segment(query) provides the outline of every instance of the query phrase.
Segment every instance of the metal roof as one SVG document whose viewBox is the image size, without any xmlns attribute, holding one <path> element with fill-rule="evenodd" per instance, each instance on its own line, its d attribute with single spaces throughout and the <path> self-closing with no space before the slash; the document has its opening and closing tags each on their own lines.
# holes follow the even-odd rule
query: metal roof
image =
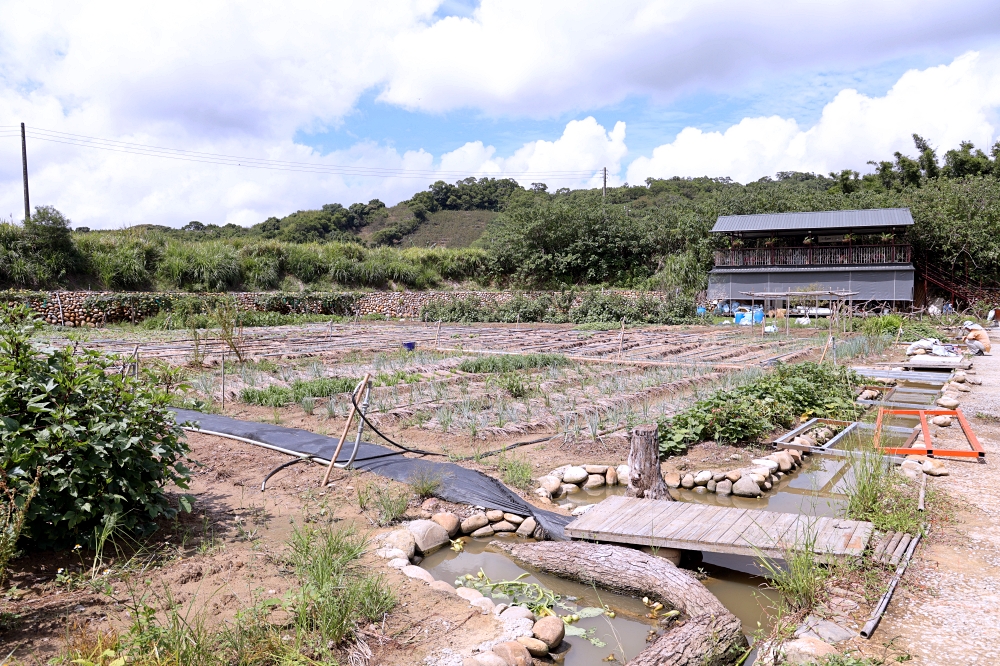
<svg viewBox="0 0 1000 666">
<path fill-rule="evenodd" d="M 886 208 L 884 209 L 848 210 L 720 216 L 712 229 L 712 233 L 727 232 L 807 231 L 815 231 L 833 229 L 874 228 L 914 225 L 909 208 Z"/>
</svg>

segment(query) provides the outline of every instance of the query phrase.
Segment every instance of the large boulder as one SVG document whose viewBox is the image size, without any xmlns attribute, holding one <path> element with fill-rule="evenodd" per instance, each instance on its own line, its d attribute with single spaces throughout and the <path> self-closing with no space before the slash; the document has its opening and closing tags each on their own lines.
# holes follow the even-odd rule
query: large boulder
<svg viewBox="0 0 1000 666">
<path fill-rule="evenodd" d="M 492 524 L 491 526 L 495 533 L 516 532 L 516 526 L 505 520 Z"/>
<path fill-rule="evenodd" d="M 567 484 L 580 484 L 587 480 L 589 474 L 584 467 L 571 466 L 566 469 L 563 474 L 563 482 Z"/>
<path fill-rule="evenodd" d="M 416 520 L 411 522 L 407 525 L 407 529 L 413 534 L 417 551 L 422 555 L 427 555 L 437 551 L 442 547 L 450 543 L 449 534 L 441 525 L 432 520 Z"/>
<path fill-rule="evenodd" d="M 562 481 L 555 476 L 549 475 L 539 478 L 539 486 L 550 493 L 555 494 L 559 491 Z"/>
<path fill-rule="evenodd" d="M 463 533 L 468 534 L 488 525 L 490 521 L 489 520 L 484 512 L 478 512 L 461 522 L 461 529 Z"/>
<path fill-rule="evenodd" d="M 540 640 L 545 643 L 549 650 L 553 649 L 561 643 L 565 636 L 565 625 L 561 618 L 554 616 L 548 616 L 542 618 L 535 622 L 532 628 L 532 633 L 535 638 Z"/>
<path fill-rule="evenodd" d="M 619 465 L 616 469 L 619 484 L 626 485 L 629 483 L 630 466 L 624 464 L 623 465 Z"/>
<path fill-rule="evenodd" d="M 775 472 L 779 470 L 779 463 L 774 460 L 766 458 L 759 458 L 751 461 L 751 464 L 758 467 L 767 468 L 771 472 Z"/>
<path fill-rule="evenodd" d="M 744 476 L 737 481 L 733 486 L 732 491 L 733 494 L 740 497 L 760 497 L 762 494 L 760 487 L 752 476 Z"/>
<path fill-rule="evenodd" d="M 499 616 L 501 620 L 520 619 L 528 619 L 534 621 L 534 615 L 532 611 L 526 607 L 517 605 L 511 606 L 502 611 Z"/>
<path fill-rule="evenodd" d="M 509 641 L 499 644 L 493 647 L 493 652 L 505 660 L 507 666 L 532 666 L 534 662 L 532 657 L 527 648 L 517 641 Z"/>
<path fill-rule="evenodd" d="M 726 479 L 733 483 L 737 482 L 743 475 L 743 472 L 739 470 L 731 470 L 725 474 Z"/>
<path fill-rule="evenodd" d="M 608 486 L 613 486 L 618 485 L 619 480 L 617 472 L 615 467 L 608 467 L 605 477 L 606 477 L 606 482 Z"/>
<path fill-rule="evenodd" d="M 733 482 L 726 478 L 716 484 L 715 491 L 717 495 L 726 496 L 732 494 L 733 488 Z"/>
<path fill-rule="evenodd" d="M 585 489 L 592 489 L 602 487 L 605 485 L 605 476 L 598 474 L 591 474 L 584 483 L 582 487 Z"/>
<path fill-rule="evenodd" d="M 769 457 L 778 462 L 780 471 L 786 473 L 794 469 L 795 464 L 791 456 L 784 452 L 778 452 Z"/>
<path fill-rule="evenodd" d="M 687 489 L 693 488 L 695 484 L 695 480 L 693 474 L 685 474 L 681 481 L 681 487 Z"/>
<path fill-rule="evenodd" d="M 469 535 L 475 538 L 482 538 L 489 537 L 493 536 L 495 532 L 492 526 L 487 525 L 474 531 Z"/>
<path fill-rule="evenodd" d="M 516 530 L 517 535 L 527 538 L 530 538 L 533 534 L 537 525 L 535 519 L 532 517 L 527 517 Z"/>
<path fill-rule="evenodd" d="M 953 397 L 945 395 L 941 397 L 936 400 L 936 404 L 941 407 L 945 409 L 955 409 L 959 404 L 958 400 Z"/>
<path fill-rule="evenodd" d="M 387 535 L 383 542 L 383 548 L 388 549 L 395 549 L 403 552 L 406 558 L 411 559 L 415 553 L 415 540 L 413 534 L 407 529 L 402 529 L 393 531 Z"/>
<path fill-rule="evenodd" d="M 456 514 L 449 512 L 442 512 L 432 516 L 431 520 L 439 525 L 446 530 L 450 538 L 454 538 L 458 534 L 461 529 L 461 522 L 459 518 Z"/>
</svg>

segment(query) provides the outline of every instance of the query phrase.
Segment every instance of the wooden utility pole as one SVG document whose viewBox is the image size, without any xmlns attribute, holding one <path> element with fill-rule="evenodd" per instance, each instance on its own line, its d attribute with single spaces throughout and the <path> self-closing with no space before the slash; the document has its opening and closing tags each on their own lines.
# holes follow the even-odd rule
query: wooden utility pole
<svg viewBox="0 0 1000 666">
<path fill-rule="evenodd" d="M 30 218 L 29 188 L 28 181 L 28 172 L 26 146 L 25 125 L 22 121 L 20 125 L 21 129 L 22 149 L 22 159 L 23 179 L 24 199 L 25 219 L 26 223 Z"/>
<path fill-rule="evenodd" d="M 606 198 L 607 180 L 607 168 L 605 167 L 602 169 L 603 173 L 603 181 L 602 198 Z M 23 123 L 22 125 L 22 132 L 23 130 Z"/>
</svg>

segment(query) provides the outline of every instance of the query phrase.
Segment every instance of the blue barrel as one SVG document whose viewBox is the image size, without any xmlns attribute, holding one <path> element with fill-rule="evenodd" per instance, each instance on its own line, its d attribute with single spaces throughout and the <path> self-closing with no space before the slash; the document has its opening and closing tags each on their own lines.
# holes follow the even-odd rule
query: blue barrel
<svg viewBox="0 0 1000 666">
<path fill-rule="evenodd" d="M 743 319 L 745 314 L 745 313 L 737 311 L 735 314 L 735 324 L 739 325 Z"/>
<path fill-rule="evenodd" d="M 763 322 L 764 318 L 764 312 L 761 310 L 755 310 L 753 314 L 753 321 L 758 324 Z"/>
<path fill-rule="evenodd" d="M 707 313 L 707 309 L 703 306 L 698 306 L 696 310 L 697 315 L 702 317 L 706 315 Z"/>
</svg>

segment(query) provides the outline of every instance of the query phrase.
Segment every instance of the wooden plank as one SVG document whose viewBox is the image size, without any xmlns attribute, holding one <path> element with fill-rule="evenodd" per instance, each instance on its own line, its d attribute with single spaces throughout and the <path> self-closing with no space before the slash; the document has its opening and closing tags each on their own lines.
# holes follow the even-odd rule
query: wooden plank
<svg viewBox="0 0 1000 666">
<path fill-rule="evenodd" d="M 760 511 L 748 527 L 739 537 L 737 544 L 744 544 L 752 550 L 768 548 L 766 544 L 768 540 L 767 529 L 780 519 L 781 514 L 773 512 L 768 512 Z"/>
<path fill-rule="evenodd" d="M 863 552 L 869 541 L 874 528 L 871 523 L 861 522 L 858 529 L 845 548 L 845 554 L 856 556 L 860 556 Z"/>
<path fill-rule="evenodd" d="M 747 510 L 743 509 L 738 509 L 729 511 L 724 514 L 724 519 L 718 520 L 713 528 L 702 537 L 707 543 L 717 543 L 725 533 L 735 525 L 740 519 L 746 515 Z"/>
<path fill-rule="evenodd" d="M 889 558 L 895 550 L 898 544 L 902 539 L 905 534 L 901 532 L 896 532 L 893 536 L 883 553 L 881 557 L 878 561 L 886 564 Z"/>
<path fill-rule="evenodd" d="M 701 536 L 711 530 L 720 515 L 726 512 L 728 508 L 713 506 L 705 506 L 705 509 L 693 520 L 683 528 L 674 533 L 671 537 L 678 540 L 689 541 L 699 541 Z"/>
<path fill-rule="evenodd" d="M 900 541 L 888 562 L 889 566 L 897 566 L 907 547 L 912 539 L 909 534 L 905 534 L 903 538 Z"/>
<path fill-rule="evenodd" d="M 676 504 L 680 503 L 658 500 L 641 500 L 637 503 L 645 508 L 637 514 L 631 514 L 622 522 L 610 529 L 606 528 L 601 530 L 606 533 L 630 533 L 639 536 L 649 535 L 651 538 L 660 528 L 656 527 L 671 519 L 670 517 L 676 514 L 678 510 Z"/>
<path fill-rule="evenodd" d="M 795 529 L 800 520 L 800 516 L 796 514 L 779 514 L 780 518 L 767 530 L 768 542 L 761 545 L 761 549 L 767 549 L 778 548 L 783 549 L 790 548 L 795 546 Z M 792 536 L 790 544 L 785 542 L 785 534 L 791 532 Z"/>
</svg>

